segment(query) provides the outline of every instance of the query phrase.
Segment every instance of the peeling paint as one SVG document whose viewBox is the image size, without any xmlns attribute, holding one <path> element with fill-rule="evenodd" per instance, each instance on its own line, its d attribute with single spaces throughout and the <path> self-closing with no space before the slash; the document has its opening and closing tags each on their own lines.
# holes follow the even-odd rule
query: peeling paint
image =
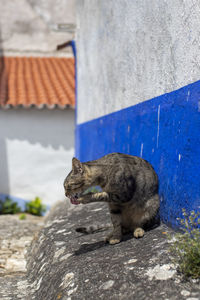
<svg viewBox="0 0 200 300">
<path fill-rule="evenodd" d="M 156 145 L 158 149 L 159 136 L 160 126 L 160 104 L 158 107 L 158 119 L 157 132 L 157 142 Z"/>
<path fill-rule="evenodd" d="M 198 102 L 198 112 L 200 112 L 200 99 Z"/>
<path fill-rule="evenodd" d="M 143 153 L 143 143 L 141 144 L 140 157 L 142 157 Z"/>
<path fill-rule="evenodd" d="M 190 90 L 188 90 L 187 97 L 186 101 L 188 101 L 190 96 Z"/>
</svg>

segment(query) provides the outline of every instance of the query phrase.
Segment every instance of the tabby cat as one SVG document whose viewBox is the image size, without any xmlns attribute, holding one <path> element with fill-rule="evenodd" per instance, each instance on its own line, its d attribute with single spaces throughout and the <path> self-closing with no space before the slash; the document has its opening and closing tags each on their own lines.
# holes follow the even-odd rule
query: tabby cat
<svg viewBox="0 0 200 300">
<path fill-rule="evenodd" d="M 139 157 L 118 153 L 111 153 L 99 159 L 83 163 L 74 157 L 72 160 L 72 170 L 66 178 L 64 182 L 65 194 L 70 200 L 72 204 L 85 204 L 95 202 L 107 202 L 108 204 L 113 226 L 113 230 L 106 239 L 110 244 L 119 243 L 122 239 L 122 234 L 126 232 L 131 231 L 136 239 L 144 235 L 144 226 L 152 220 L 157 214 L 159 207 L 158 184 L 158 178 L 151 164 Z M 84 194 L 84 191 L 92 186 L 100 186 L 103 192 Z"/>
</svg>

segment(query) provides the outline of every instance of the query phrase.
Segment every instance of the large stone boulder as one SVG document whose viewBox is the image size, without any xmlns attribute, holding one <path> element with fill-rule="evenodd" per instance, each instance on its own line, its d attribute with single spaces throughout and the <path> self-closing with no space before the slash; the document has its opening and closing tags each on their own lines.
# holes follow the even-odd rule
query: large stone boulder
<svg viewBox="0 0 200 300">
<path fill-rule="evenodd" d="M 114 299 L 132 299 L 141 300 L 168 299 L 172 300 L 177 299 L 200 300 L 200 285 L 194 281 L 185 281 L 176 271 L 169 258 L 169 242 L 166 234 L 174 233 L 163 224 L 147 232 L 143 238 L 137 239 L 127 235 L 120 244 L 112 245 L 104 243 L 104 236 L 108 234 L 108 230 L 86 235 L 76 232 L 76 227 L 87 226 L 94 224 L 108 224 L 110 220 L 109 213 L 106 205 L 98 204 L 81 205 L 73 207 L 67 201 L 58 203 L 51 211 L 43 228 L 34 237 L 27 253 L 27 272 L 13 276 L 0 277 L 0 299 L 5 300 L 51 300 Z"/>
<path fill-rule="evenodd" d="M 91 204 L 84 206 L 77 206 L 72 209 L 65 202 L 61 202 L 50 214 L 46 224 L 37 237 L 33 242 L 28 255 L 27 273 L 28 299 L 46 300 L 67 299 L 147 299 L 185 299 L 190 297 L 199 299 L 200 295 L 200 291 L 199 286 L 191 282 L 182 282 L 175 270 L 169 258 L 167 232 L 169 232 L 168 228 L 163 225 L 147 232 L 143 239 L 136 239 L 128 236 L 119 244 L 113 246 L 104 243 L 104 236 L 109 232 L 98 232 L 94 234 L 83 235 L 75 231 L 76 227 L 94 224 L 107 224 L 110 219 L 108 210 L 106 205 L 98 204 Z"/>
</svg>

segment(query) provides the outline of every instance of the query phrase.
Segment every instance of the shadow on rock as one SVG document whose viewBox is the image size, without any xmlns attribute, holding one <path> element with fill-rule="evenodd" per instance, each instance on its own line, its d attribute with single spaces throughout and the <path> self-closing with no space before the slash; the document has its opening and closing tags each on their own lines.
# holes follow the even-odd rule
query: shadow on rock
<svg viewBox="0 0 200 300">
<path fill-rule="evenodd" d="M 114 245 L 111 245 L 107 242 L 100 240 L 102 241 L 93 242 L 95 243 L 82 244 L 79 249 L 74 252 L 74 256 L 78 256 L 84 254 L 97 250 L 101 248 L 109 246 L 110 247 L 114 247 Z M 125 236 L 124 234 L 122 241 L 120 243 L 126 242 L 127 241 L 134 238 L 133 237 L 131 234 L 126 234 Z"/>
<path fill-rule="evenodd" d="M 101 248 L 104 247 L 109 246 L 107 245 L 109 244 L 104 241 L 98 241 L 98 242 L 87 244 L 85 244 L 81 245 L 79 249 L 74 252 L 74 256 L 77 256 L 88 253 L 89 252 L 91 252 Z"/>
</svg>

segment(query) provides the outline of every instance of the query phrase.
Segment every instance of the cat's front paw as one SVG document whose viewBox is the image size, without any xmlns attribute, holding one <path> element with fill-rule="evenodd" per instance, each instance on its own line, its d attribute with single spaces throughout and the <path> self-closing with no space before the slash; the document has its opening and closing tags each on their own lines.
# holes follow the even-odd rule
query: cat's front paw
<svg viewBox="0 0 200 300">
<path fill-rule="evenodd" d="M 110 244 L 111 245 L 117 244 L 121 242 L 121 238 L 117 236 L 116 238 L 111 232 L 104 240 L 106 242 Z"/>
<path fill-rule="evenodd" d="M 109 240 L 109 244 L 112 245 L 120 243 L 122 241 L 119 239 L 115 239 L 113 238 Z"/>
<path fill-rule="evenodd" d="M 133 234 L 135 238 L 140 238 L 144 236 L 145 231 L 141 228 L 137 228 L 135 229 Z"/>
<path fill-rule="evenodd" d="M 86 204 L 91 202 L 91 196 L 87 195 L 85 195 L 83 196 L 78 198 L 77 201 L 81 204 Z"/>
</svg>

